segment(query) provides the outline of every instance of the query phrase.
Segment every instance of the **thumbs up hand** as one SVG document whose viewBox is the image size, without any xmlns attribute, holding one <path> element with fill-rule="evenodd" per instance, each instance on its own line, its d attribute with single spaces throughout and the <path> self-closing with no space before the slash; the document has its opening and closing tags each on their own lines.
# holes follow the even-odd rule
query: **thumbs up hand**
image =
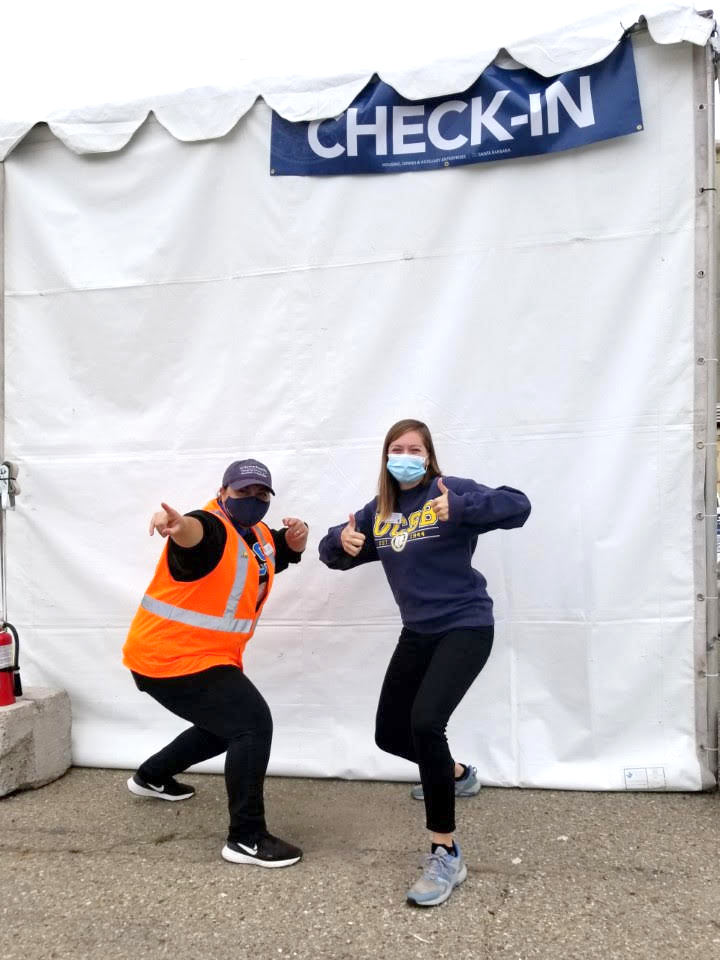
<svg viewBox="0 0 720 960">
<path fill-rule="evenodd" d="M 438 489 L 440 492 L 440 496 L 436 497 L 431 503 L 432 508 L 436 515 L 439 521 L 447 521 L 449 518 L 449 507 L 448 490 L 441 476 L 438 479 Z"/>
<path fill-rule="evenodd" d="M 348 522 L 341 532 L 341 542 L 344 552 L 353 557 L 357 556 L 360 552 L 365 542 L 365 535 L 357 531 L 355 518 L 354 514 L 350 513 Z"/>
</svg>

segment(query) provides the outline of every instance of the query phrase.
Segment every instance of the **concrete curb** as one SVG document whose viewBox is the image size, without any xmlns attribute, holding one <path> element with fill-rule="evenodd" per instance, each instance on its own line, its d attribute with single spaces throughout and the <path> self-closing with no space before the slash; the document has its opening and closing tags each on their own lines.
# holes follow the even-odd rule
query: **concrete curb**
<svg viewBox="0 0 720 960">
<path fill-rule="evenodd" d="M 37 687 L 26 689 L 24 696 L 14 704 L 0 708 L 0 797 L 21 790 L 38 788 L 57 779 L 67 771 L 71 762 L 70 742 L 71 720 L 70 700 L 66 692 Z"/>
</svg>

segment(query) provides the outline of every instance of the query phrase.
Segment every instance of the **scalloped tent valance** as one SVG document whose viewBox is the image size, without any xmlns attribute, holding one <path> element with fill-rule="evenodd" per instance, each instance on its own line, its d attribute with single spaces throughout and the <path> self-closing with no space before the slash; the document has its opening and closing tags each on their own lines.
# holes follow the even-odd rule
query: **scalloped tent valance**
<svg viewBox="0 0 720 960">
<path fill-rule="evenodd" d="M 409 100 L 419 100 L 464 91 L 504 50 L 517 63 L 547 77 L 598 62 L 610 54 L 628 28 L 644 20 L 653 40 L 662 44 L 689 42 L 705 46 L 715 27 L 710 11 L 698 12 L 692 3 L 646 0 L 640 3 L 615 4 L 543 32 L 524 33 L 528 28 L 515 6 L 487 29 L 478 29 L 485 14 L 476 13 L 469 29 L 431 36 L 436 25 L 422 17 L 407 27 L 416 33 L 403 47 L 404 55 L 394 64 L 385 39 L 375 51 L 364 48 L 360 53 L 333 50 L 333 64 L 304 47 L 304 62 L 298 66 L 276 55 L 262 61 L 235 58 L 231 69 L 208 71 L 209 84 L 198 86 L 196 69 L 188 86 L 110 102 L 69 102 L 59 94 L 65 105 L 51 109 L 36 105 L 21 108 L 4 103 L 0 108 L 0 160 L 4 160 L 34 125 L 44 122 L 69 149 L 77 153 L 103 153 L 121 150 L 151 113 L 179 141 L 211 140 L 226 135 L 260 98 L 287 120 L 302 121 L 331 117 L 343 112 L 375 74 Z M 468 46 L 468 36 L 481 36 L 484 43 Z M 340 72 L 332 69 L 340 58 L 344 66 Z M 312 73 L 306 66 L 313 61 Z"/>
</svg>

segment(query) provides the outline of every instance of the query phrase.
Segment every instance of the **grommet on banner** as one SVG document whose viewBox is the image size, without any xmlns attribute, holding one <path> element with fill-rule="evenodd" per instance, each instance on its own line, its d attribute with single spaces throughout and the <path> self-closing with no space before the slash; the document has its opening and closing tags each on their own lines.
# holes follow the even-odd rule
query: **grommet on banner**
<svg viewBox="0 0 720 960">
<path fill-rule="evenodd" d="M 698 513 L 696 516 L 696 520 L 701 520 L 706 518 L 710 518 L 717 519 L 718 515 L 717 513 L 709 514 Z"/>
<path fill-rule="evenodd" d="M 716 188 L 712 187 L 713 188 L 701 187 L 699 189 L 699 194 L 703 194 L 705 192 L 716 192 Z"/>
<path fill-rule="evenodd" d="M 704 270 L 701 269 L 697 271 L 696 276 L 701 279 L 704 278 L 705 274 Z"/>
<path fill-rule="evenodd" d="M 696 443 L 697 449 L 702 449 L 708 447 L 717 446 L 717 441 L 709 442 L 700 441 Z"/>
<path fill-rule="evenodd" d="M 697 594 L 696 599 L 701 602 L 708 600 L 715 600 L 720 599 L 720 597 L 716 596 L 708 596 L 701 594 Z"/>
<path fill-rule="evenodd" d="M 698 357 L 696 361 L 697 365 L 702 365 L 708 362 L 718 362 L 718 358 L 712 358 Z"/>
</svg>

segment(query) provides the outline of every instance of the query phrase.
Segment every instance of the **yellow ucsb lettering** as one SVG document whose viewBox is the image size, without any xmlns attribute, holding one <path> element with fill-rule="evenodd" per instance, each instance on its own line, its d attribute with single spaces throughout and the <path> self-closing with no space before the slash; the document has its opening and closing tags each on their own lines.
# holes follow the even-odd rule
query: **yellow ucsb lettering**
<svg viewBox="0 0 720 960">
<path fill-rule="evenodd" d="M 374 533 L 375 537 L 383 537 L 387 535 L 391 537 L 397 536 L 400 531 L 406 527 L 408 522 L 404 516 L 397 522 L 393 524 L 391 521 L 385 521 L 376 513 L 374 524 Z"/>
<path fill-rule="evenodd" d="M 436 525 L 438 517 L 432 507 L 432 501 L 428 501 L 421 510 L 413 512 L 407 519 L 403 516 L 399 522 L 395 523 L 384 519 L 376 512 L 373 531 L 376 538 L 381 538 L 386 536 L 395 537 L 403 530 L 409 534 L 423 528 Z"/>
<path fill-rule="evenodd" d="M 437 522 L 437 516 L 432 507 L 432 501 L 427 501 L 421 512 L 420 522 L 419 524 L 420 528 L 435 525 Z"/>
<path fill-rule="evenodd" d="M 378 513 L 375 514 L 374 529 L 373 531 L 376 538 L 382 537 L 387 535 L 392 525 L 389 521 L 385 521 Z"/>
</svg>

